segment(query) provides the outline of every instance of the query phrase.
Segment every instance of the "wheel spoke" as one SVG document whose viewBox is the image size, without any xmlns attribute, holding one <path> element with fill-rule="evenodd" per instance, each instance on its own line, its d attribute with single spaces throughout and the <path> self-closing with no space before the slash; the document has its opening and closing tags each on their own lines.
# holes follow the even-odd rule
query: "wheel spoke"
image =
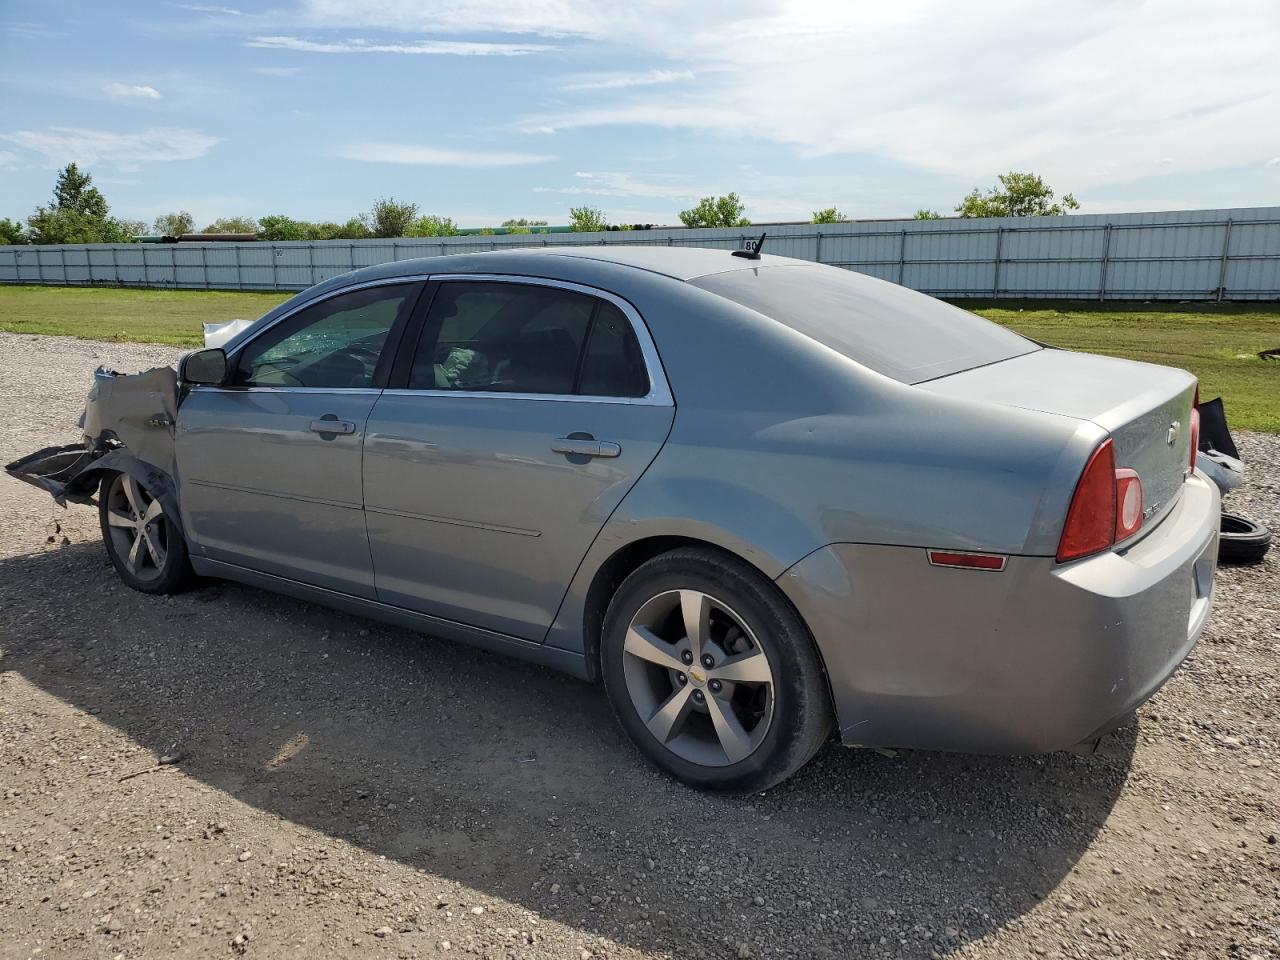
<svg viewBox="0 0 1280 960">
<path fill-rule="evenodd" d="M 108 510 L 108 525 L 133 529 L 137 526 L 134 520 L 121 510 Z"/>
<path fill-rule="evenodd" d="M 142 516 L 143 512 L 142 499 L 142 494 L 135 480 L 130 476 L 124 474 L 123 481 L 123 487 L 126 498 L 135 515 Z"/>
<path fill-rule="evenodd" d="M 648 728 L 659 741 L 665 744 L 680 731 L 691 710 L 692 700 L 690 686 L 682 686 L 676 688 L 671 695 L 655 712 L 647 721 Z"/>
<path fill-rule="evenodd" d="M 634 625 L 628 630 L 624 643 L 624 650 L 629 654 L 667 669 L 682 671 L 686 669 L 672 645 L 658 637 L 646 627 Z"/>
<path fill-rule="evenodd" d="M 142 554 L 144 546 L 143 538 L 140 533 L 135 533 L 134 538 L 126 559 L 126 563 L 130 571 L 136 574 L 140 568 Z"/>
<path fill-rule="evenodd" d="M 705 701 L 718 738 L 729 762 L 734 763 L 746 757 L 752 750 L 751 735 L 745 730 L 732 708 L 731 704 L 714 695 L 709 695 Z"/>
<path fill-rule="evenodd" d="M 763 684 L 771 683 L 773 678 L 766 657 L 762 651 L 755 649 L 720 663 L 708 672 L 710 677 L 724 681 Z"/>
<path fill-rule="evenodd" d="M 159 570 L 163 565 L 163 552 L 159 549 L 154 541 L 150 531 L 144 528 L 140 533 L 140 538 L 145 544 L 146 549 L 155 567 Z"/>
<path fill-rule="evenodd" d="M 698 591 L 679 590 L 680 604 L 686 633 L 695 660 L 701 657 L 703 646 L 710 640 L 710 618 L 711 602 L 708 596 Z"/>
<path fill-rule="evenodd" d="M 163 515 L 163 507 L 161 503 L 158 499 L 153 499 L 147 507 L 143 517 L 144 522 L 150 523 Z"/>
</svg>

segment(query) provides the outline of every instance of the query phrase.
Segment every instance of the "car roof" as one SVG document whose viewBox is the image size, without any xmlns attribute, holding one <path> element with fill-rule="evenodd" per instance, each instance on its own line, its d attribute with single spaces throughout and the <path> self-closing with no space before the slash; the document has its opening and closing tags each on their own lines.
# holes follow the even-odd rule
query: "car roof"
<svg viewBox="0 0 1280 960">
<path fill-rule="evenodd" d="M 501 250 L 394 261 L 360 271 L 363 277 L 375 272 L 381 276 L 444 273 L 454 270 L 473 272 L 488 259 L 495 262 L 495 273 L 520 272 L 522 263 L 527 262 L 529 272 L 543 272 L 558 259 L 584 260 L 625 266 L 685 281 L 712 274 L 771 266 L 813 266 L 812 262 L 765 254 L 758 260 L 732 256 L 729 249 L 669 246 L 662 244 L 626 244 L 574 245 L 553 243 L 544 247 L 510 248 Z"/>
</svg>

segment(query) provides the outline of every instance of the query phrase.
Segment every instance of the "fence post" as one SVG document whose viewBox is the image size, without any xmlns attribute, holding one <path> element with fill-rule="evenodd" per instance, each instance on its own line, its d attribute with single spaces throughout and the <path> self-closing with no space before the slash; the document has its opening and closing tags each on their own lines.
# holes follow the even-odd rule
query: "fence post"
<svg viewBox="0 0 1280 960">
<path fill-rule="evenodd" d="M 176 245 L 170 245 L 171 256 L 170 258 L 171 262 L 172 284 L 176 289 L 178 285 L 176 257 Z"/>
<path fill-rule="evenodd" d="M 209 289 L 209 281 L 207 259 L 207 248 L 203 242 L 200 246 L 200 251 L 203 285 L 205 289 Z"/>
<path fill-rule="evenodd" d="M 996 247 L 993 265 L 993 284 L 992 291 L 993 297 L 998 299 L 1000 286 L 1000 268 L 1002 249 L 1002 243 L 1004 227 L 997 227 L 996 234 Z"/>
<path fill-rule="evenodd" d="M 1221 303 L 1224 298 L 1225 284 L 1229 260 L 1229 248 L 1233 222 L 1229 217 L 1225 223 L 1224 238 L 1221 256 L 1219 279 L 1216 301 Z"/>
<path fill-rule="evenodd" d="M 37 263 L 38 283 L 43 284 L 44 282 L 44 273 L 41 253 L 41 249 L 37 248 L 35 252 Z"/>
<path fill-rule="evenodd" d="M 236 272 L 236 281 L 237 289 L 243 289 L 243 279 L 241 266 L 240 243 L 233 244 L 234 257 Z"/>
<path fill-rule="evenodd" d="M 900 239 L 898 260 L 897 283 L 903 285 L 905 265 L 905 248 L 907 233 L 905 229 L 900 232 Z"/>
<path fill-rule="evenodd" d="M 147 255 L 148 245 L 141 246 L 143 275 L 142 282 L 143 287 L 149 286 L 149 273 Z"/>
<path fill-rule="evenodd" d="M 317 281 L 315 275 L 314 252 L 314 245 L 309 242 L 307 247 L 308 255 L 308 271 L 309 285 L 314 285 Z"/>
<path fill-rule="evenodd" d="M 117 247 L 112 243 L 110 250 L 111 250 L 112 282 L 119 285 L 121 282 L 117 254 Z"/>
<path fill-rule="evenodd" d="M 1100 275 L 1098 297 L 1099 301 L 1105 300 L 1106 289 L 1107 285 L 1107 276 L 1109 268 L 1109 252 L 1111 241 L 1112 226 L 1109 222 L 1104 229 L 1103 249 L 1100 267 Z"/>
<path fill-rule="evenodd" d="M 88 276 L 88 285 L 92 286 L 94 283 L 93 267 L 92 256 L 92 250 L 86 249 L 85 253 L 86 259 L 86 265 Z"/>
<path fill-rule="evenodd" d="M 822 262 L 822 257 L 821 253 L 822 249 L 823 233 L 819 225 L 816 232 L 815 262 L 821 264 Z"/>
<path fill-rule="evenodd" d="M 271 245 L 271 266 L 272 270 L 271 277 L 271 281 L 272 289 L 279 290 L 278 273 L 278 252 L 274 242 Z"/>
</svg>

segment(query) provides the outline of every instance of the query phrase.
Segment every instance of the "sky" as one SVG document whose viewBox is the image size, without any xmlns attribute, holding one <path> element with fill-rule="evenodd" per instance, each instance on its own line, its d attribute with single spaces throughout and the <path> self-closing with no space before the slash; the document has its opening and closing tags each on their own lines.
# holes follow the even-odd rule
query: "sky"
<svg viewBox="0 0 1280 960">
<path fill-rule="evenodd" d="M 754 222 L 807 220 L 815 209 L 835 206 L 854 219 L 909 216 L 921 206 L 948 213 L 971 188 L 992 186 L 999 172 L 1030 169 L 1080 201 L 1083 213 L 1273 205 L 1280 202 L 1280 0 L 731 0 L 282 0 L 260 4 L 105 0 L 0 0 L 0 216 L 24 217 L 50 196 L 56 170 L 72 160 L 89 169 L 117 215 L 147 221 L 172 210 L 188 210 L 199 228 L 218 216 L 282 213 L 299 219 L 343 221 L 388 195 L 469 226 L 495 225 L 512 216 L 567 223 L 570 206 L 600 207 L 611 222 L 672 223 L 701 196 L 737 191 Z"/>
</svg>

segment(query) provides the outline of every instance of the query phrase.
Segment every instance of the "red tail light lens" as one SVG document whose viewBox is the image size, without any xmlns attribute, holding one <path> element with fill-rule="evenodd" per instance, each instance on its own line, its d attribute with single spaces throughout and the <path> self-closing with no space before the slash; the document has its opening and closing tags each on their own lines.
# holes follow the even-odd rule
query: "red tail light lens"
<svg viewBox="0 0 1280 960">
<path fill-rule="evenodd" d="M 1195 470 L 1197 460 L 1200 429 L 1199 394 L 1199 389 L 1197 383 L 1190 418 L 1190 467 L 1191 471 Z"/>
<path fill-rule="evenodd" d="M 1115 526 L 1115 541 L 1119 542 L 1134 534 L 1143 524 L 1143 499 L 1141 482 L 1138 474 L 1131 469 L 1120 468 L 1115 470 L 1115 483 L 1117 507 Z"/>
<path fill-rule="evenodd" d="M 1077 559 L 1106 549 L 1114 543 L 1117 527 L 1117 482 L 1112 441 L 1108 438 L 1093 454 L 1084 469 L 1073 496 L 1061 537 L 1056 557 L 1059 562 Z"/>
</svg>

